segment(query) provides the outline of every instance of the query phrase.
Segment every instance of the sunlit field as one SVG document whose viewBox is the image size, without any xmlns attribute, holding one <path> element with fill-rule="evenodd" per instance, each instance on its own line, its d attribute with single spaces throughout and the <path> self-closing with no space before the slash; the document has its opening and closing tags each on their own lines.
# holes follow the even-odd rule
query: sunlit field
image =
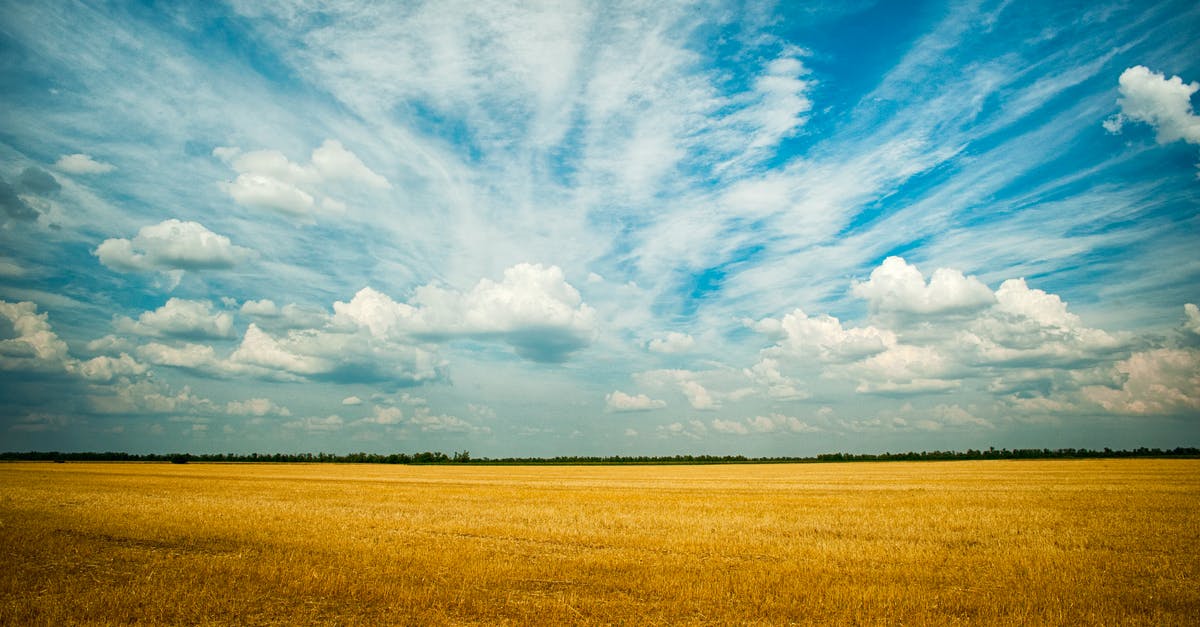
<svg viewBox="0 0 1200 627">
<path fill-rule="evenodd" d="M 589 624 L 813 624 L 1195 624 L 1200 618 L 1200 460 L 1091 460 L 688 466 L 547 466 L 533 467 L 324 465 L 0 463 L 0 622 L 7 624 Z"/>
</svg>

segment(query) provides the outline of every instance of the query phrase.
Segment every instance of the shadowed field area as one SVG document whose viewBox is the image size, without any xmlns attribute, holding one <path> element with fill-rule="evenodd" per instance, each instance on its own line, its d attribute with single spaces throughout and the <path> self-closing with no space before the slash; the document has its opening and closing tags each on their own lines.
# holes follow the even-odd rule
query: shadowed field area
<svg viewBox="0 0 1200 627">
<path fill-rule="evenodd" d="M 500 624 L 877 623 L 1194 624 L 1200 605 L 1200 460 L 1084 460 L 697 466 L 556 466 L 538 467 L 202 464 L 0 463 L 0 624 L 305 624 Z"/>
</svg>

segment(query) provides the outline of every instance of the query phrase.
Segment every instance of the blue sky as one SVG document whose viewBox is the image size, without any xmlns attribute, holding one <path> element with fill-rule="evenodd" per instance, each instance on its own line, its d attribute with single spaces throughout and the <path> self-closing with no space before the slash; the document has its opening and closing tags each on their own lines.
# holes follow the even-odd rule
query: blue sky
<svg viewBox="0 0 1200 627">
<path fill-rule="evenodd" d="M 475 456 L 716 453 L 762 456 L 983 447 L 1196 446 L 1200 441 L 1200 124 L 1194 95 L 1200 88 L 1200 9 L 1193 3 L 909 3 L 605 2 L 493 3 L 252 3 L 0 3 L 0 449 L 232 452 L 470 450 Z"/>
</svg>

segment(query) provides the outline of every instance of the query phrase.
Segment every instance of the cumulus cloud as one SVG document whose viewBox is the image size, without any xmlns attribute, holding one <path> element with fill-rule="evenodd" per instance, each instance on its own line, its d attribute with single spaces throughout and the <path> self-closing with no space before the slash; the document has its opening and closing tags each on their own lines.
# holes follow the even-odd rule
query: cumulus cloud
<svg viewBox="0 0 1200 627">
<path fill-rule="evenodd" d="M 254 365 L 269 369 L 283 371 L 304 376 L 327 373 L 333 370 L 333 363 L 325 359 L 292 351 L 275 339 L 259 329 L 257 325 L 252 323 L 246 330 L 241 344 L 231 357 L 232 361 Z"/>
<path fill-rule="evenodd" d="M 103 414 L 187 415 L 210 414 L 217 409 L 210 400 L 194 394 L 187 385 L 175 392 L 163 382 L 144 377 L 134 380 L 119 380 L 117 384 L 94 392 L 88 399 L 93 410 Z"/>
<path fill-rule="evenodd" d="M 214 374 L 223 373 L 226 369 L 218 358 L 213 347 L 204 344 L 184 343 L 175 346 L 154 342 L 150 342 L 137 347 L 136 351 L 139 358 L 151 364 L 202 371 Z"/>
<path fill-rule="evenodd" d="M 859 380 L 856 392 L 891 395 L 896 394 L 915 394 L 947 391 L 960 387 L 960 381 L 951 378 L 965 373 L 958 371 L 951 359 L 935 346 L 898 344 L 881 353 L 847 366 L 843 372 Z"/>
<path fill-rule="evenodd" d="M 926 315 L 946 313 L 963 313 L 977 311 L 994 303 L 995 299 L 990 289 L 976 278 L 964 276 L 960 271 L 942 268 L 935 270 L 927 283 L 922 273 L 903 259 L 895 256 L 888 258 L 872 272 L 867 281 L 854 283 L 852 290 L 853 294 L 868 301 L 871 312 L 894 312 Z"/>
<path fill-rule="evenodd" d="M 84 361 L 78 362 L 73 369 L 84 379 L 95 382 L 109 382 L 119 377 L 137 376 L 146 373 L 148 367 L 124 352 L 115 357 L 100 356 Z"/>
<path fill-rule="evenodd" d="M 338 140 L 326 139 L 322 145 L 313 151 L 311 158 L 311 163 L 313 168 L 322 180 L 342 180 L 362 183 L 374 188 L 385 189 L 390 189 L 391 185 L 386 178 L 369 169 L 355 154 L 345 148 Z"/>
<path fill-rule="evenodd" d="M 328 320 L 328 316 L 325 312 L 303 308 L 293 303 L 279 307 L 269 298 L 259 300 L 249 300 L 243 303 L 240 309 L 241 314 L 251 317 L 262 326 L 277 329 L 288 329 L 311 328 L 323 326 Z"/>
<path fill-rule="evenodd" d="M 610 393 L 606 395 L 606 406 L 610 411 L 621 412 L 626 412 L 643 411 L 661 408 L 666 406 L 665 402 L 661 400 L 653 399 L 644 394 L 630 395 L 618 390 Z"/>
<path fill-rule="evenodd" d="M 251 255 L 251 250 L 231 244 L 230 238 L 212 232 L 199 223 L 169 219 L 158 224 L 142 227 L 133 239 L 115 238 L 105 240 L 93 252 L 105 266 L 121 272 L 225 269 L 232 268 Z"/>
<path fill-rule="evenodd" d="M 298 429 L 310 432 L 325 433 L 340 430 L 344 424 L 344 420 L 339 416 L 335 414 L 325 417 L 306 417 L 290 421 L 284 422 L 282 426 L 291 429 Z"/>
<path fill-rule="evenodd" d="M 363 404 L 363 400 L 356 396 L 348 396 L 342 400 L 342 405 L 351 406 L 355 406 Z"/>
<path fill-rule="evenodd" d="M 785 433 L 813 433 L 821 430 L 795 417 L 777 413 L 772 413 L 768 415 L 759 415 L 742 421 L 715 419 L 710 423 L 714 431 L 721 433 L 737 435 Z"/>
<path fill-rule="evenodd" d="M 845 362 L 864 358 L 882 352 L 897 343 L 896 334 L 892 331 L 871 326 L 844 329 L 838 318 L 824 314 L 811 318 L 801 309 L 797 309 L 779 319 L 766 318 L 756 322 L 744 321 L 747 326 L 776 340 L 778 346 L 770 353 L 775 355 L 784 354 L 819 359 L 825 362 Z"/>
<path fill-rule="evenodd" d="M 710 422 L 713 430 L 719 433 L 743 435 L 748 434 L 749 430 L 745 424 L 737 421 L 719 419 L 715 419 Z"/>
<path fill-rule="evenodd" d="M 1126 379 L 1120 387 L 1090 386 L 1083 389 L 1084 397 L 1112 413 L 1138 415 L 1159 415 L 1200 411 L 1200 351 L 1185 349 L 1163 348 L 1136 353 L 1116 364 L 1115 369 Z"/>
<path fill-rule="evenodd" d="M 707 435 L 708 431 L 708 427 L 700 420 L 692 419 L 685 422 L 678 421 L 665 425 L 659 425 L 656 430 L 660 436 L 671 437 L 684 437 L 692 439 L 700 439 Z"/>
<path fill-rule="evenodd" d="M 653 339 L 648 343 L 647 347 L 649 351 L 658 353 L 675 354 L 688 352 L 694 347 L 695 341 L 692 336 L 684 333 L 676 332 L 669 332 L 663 336 Z"/>
<path fill-rule="evenodd" d="M 231 183 L 226 184 L 224 190 L 237 202 L 243 205 L 274 210 L 294 216 L 307 216 L 315 204 L 314 197 L 291 184 L 260 174 L 245 173 L 240 175 Z"/>
<path fill-rule="evenodd" d="M 283 153 L 273 150 L 252 151 L 243 153 L 236 147 L 218 147 L 212 153 L 229 164 L 239 174 L 233 181 L 222 183 L 222 187 L 236 202 L 245 206 L 274 210 L 295 217 L 309 217 L 317 206 L 344 210 L 344 203 L 321 193 L 326 184 L 341 182 L 359 183 L 375 189 L 390 189 L 391 185 L 386 178 L 372 171 L 353 153 L 336 140 L 327 139 L 322 145 L 313 151 L 308 165 L 291 162 Z"/>
<path fill-rule="evenodd" d="M 1185 319 L 1183 327 L 1185 332 L 1194 336 L 1200 336 L 1200 309 L 1194 303 L 1188 303 L 1184 305 L 1185 313 Z"/>
<path fill-rule="evenodd" d="M 116 169 L 113 165 L 93 159 L 90 155 L 80 153 L 61 156 L 55 164 L 55 168 L 66 173 L 79 175 L 100 174 L 111 172 Z"/>
<path fill-rule="evenodd" d="M 1164 144 L 1179 140 L 1194 144 L 1200 144 L 1200 117 L 1193 113 L 1190 97 L 1200 88 L 1200 83 L 1193 82 L 1185 84 L 1178 75 L 1167 79 L 1163 73 L 1154 72 L 1142 65 L 1127 68 L 1119 78 L 1119 104 L 1121 111 L 1119 117 L 1106 121 L 1106 128 L 1111 132 L 1119 132 L 1124 121 L 1129 120 L 1145 123 L 1155 128 L 1157 143 Z"/>
<path fill-rule="evenodd" d="M 404 417 L 403 412 L 400 408 L 394 407 L 387 407 L 375 406 L 370 416 L 359 421 L 367 423 L 385 425 L 396 425 L 402 422 Z"/>
<path fill-rule="evenodd" d="M 406 416 L 404 411 L 397 407 L 375 406 L 370 415 L 358 420 L 353 424 L 362 425 L 377 425 L 415 428 L 424 432 L 488 433 L 490 429 L 476 425 L 455 416 L 444 414 L 434 414 L 427 407 L 419 406 L 413 409 L 410 415 Z"/>
<path fill-rule="evenodd" d="M 63 371 L 71 361 L 67 344 L 59 338 L 50 325 L 47 312 L 38 313 L 36 304 L 31 302 L 14 302 L 0 301 L 0 315 L 11 324 L 15 337 L 0 339 L 0 369 L 12 372 L 56 372 Z"/>
<path fill-rule="evenodd" d="M 290 376 L 339 382 L 384 382 L 396 385 L 412 385 L 441 378 L 444 364 L 435 354 L 417 345 L 373 337 L 365 333 L 315 329 L 293 330 L 277 338 L 260 329 L 256 323 L 250 323 L 241 343 L 228 359 L 232 364 L 257 367 Z"/>
<path fill-rule="evenodd" d="M 522 263 L 505 270 L 503 281 L 497 282 L 483 278 L 470 291 L 462 292 L 433 285 L 418 287 L 410 303 L 400 303 L 369 287 L 361 289 L 350 302 L 334 303 L 334 323 L 348 323 L 365 329 L 378 339 L 405 335 L 431 340 L 443 340 L 464 337 L 499 340 L 509 344 L 522 356 L 535 361 L 559 362 L 591 342 L 595 312 L 583 302 L 577 290 L 565 281 L 562 271 L 556 266 Z"/>
<path fill-rule="evenodd" d="M 1082 365 L 1090 361 L 1112 356 L 1128 346 L 1128 338 L 1085 326 L 1078 316 L 1069 312 L 1067 305 L 1060 297 L 1028 286 L 1023 279 L 1009 279 L 995 293 L 997 304 L 975 320 L 956 338 L 959 347 L 968 353 L 970 360 L 977 363 L 996 365 Z"/>
<path fill-rule="evenodd" d="M 915 428 L 928 431 L 941 431 L 948 428 L 987 429 L 994 429 L 995 427 L 992 423 L 976 416 L 970 411 L 956 404 L 939 404 L 927 410 L 913 412 L 916 417 L 909 420 Z"/>
<path fill-rule="evenodd" d="M 775 358 L 763 357 L 753 366 L 744 370 L 745 376 L 766 392 L 767 397 L 782 400 L 796 400 L 808 398 L 812 395 L 798 387 L 799 383 L 796 379 L 783 374 L 780 360 Z"/>
<path fill-rule="evenodd" d="M 719 407 L 720 403 L 713 393 L 699 380 L 702 376 L 698 373 L 686 370 L 655 370 L 636 374 L 635 378 L 643 384 L 658 387 L 672 387 L 678 390 L 695 410 L 711 410 Z"/>
<path fill-rule="evenodd" d="M 414 410 L 414 415 L 410 417 L 408 423 L 424 432 L 478 433 L 482 434 L 491 432 L 490 428 L 473 424 L 456 416 L 444 414 L 434 414 L 424 407 L 420 407 Z"/>
<path fill-rule="evenodd" d="M 252 416 L 260 417 L 269 415 L 290 416 L 292 412 L 286 407 L 280 406 L 270 399 L 264 398 L 252 398 L 242 401 L 231 401 L 227 403 L 225 407 L 226 413 L 231 415 Z"/>
<path fill-rule="evenodd" d="M 241 313 L 252 316 L 267 317 L 275 317 L 281 314 L 279 309 L 274 302 L 268 299 L 256 300 L 249 300 L 243 303 L 240 309 Z"/>
<path fill-rule="evenodd" d="M 795 372 L 852 382 L 857 393 L 881 395 L 915 395 L 959 390 L 972 379 L 989 380 L 987 387 L 995 393 L 1042 393 L 1085 384 L 1082 378 L 1062 374 L 1081 372 L 1126 356 L 1131 338 L 1088 327 L 1058 296 L 1029 286 L 1023 279 L 1007 279 L 994 293 L 979 281 L 956 270 L 939 269 L 927 280 L 918 270 L 899 257 L 890 257 L 872 272 L 868 281 L 854 283 L 852 293 L 868 301 L 872 324 L 845 326 L 836 318 L 827 315 L 809 316 L 799 309 L 780 318 L 745 321 L 746 325 L 775 341 L 761 352 L 759 362 L 745 375 L 773 396 L 795 390 Z"/>
<path fill-rule="evenodd" d="M 230 312 L 214 311 L 212 302 L 205 300 L 188 300 L 177 298 L 170 298 L 164 305 L 155 310 L 142 313 L 136 321 L 126 317 L 117 318 L 114 325 L 119 331 L 152 337 L 176 337 L 194 339 L 210 338 L 215 339 L 229 338 L 234 336 L 233 316 Z"/>
</svg>

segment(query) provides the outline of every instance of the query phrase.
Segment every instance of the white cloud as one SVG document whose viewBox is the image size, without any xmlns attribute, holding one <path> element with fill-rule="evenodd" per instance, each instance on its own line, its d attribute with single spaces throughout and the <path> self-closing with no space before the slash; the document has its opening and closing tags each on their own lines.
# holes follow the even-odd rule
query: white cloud
<svg viewBox="0 0 1200 627">
<path fill-rule="evenodd" d="M 660 425 L 655 429 L 660 435 L 668 437 L 686 437 L 692 439 L 702 439 L 708 432 L 708 428 L 703 422 L 693 419 L 685 423 L 677 421 L 666 425 Z"/>
<path fill-rule="evenodd" d="M 311 158 L 312 166 L 322 180 L 330 181 L 341 180 L 362 183 L 375 188 L 384 189 L 390 189 L 391 185 L 386 178 L 369 169 L 355 154 L 344 148 L 342 144 L 336 140 L 327 139 L 321 146 L 313 151 Z"/>
<path fill-rule="evenodd" d="M 116 169 L 113 165 L 95 160 L 87 154 L 77 153 L 76 154 L 64 155 L 59 158 L 55 164 L 56 168 L 64 172 L 71 174 L 83 175 L 92 174 L 102 174 L 110 172 Z"/>
<path fill-rule="evenodd" d="M 315 204 L 314 197 L 291 184 L 263 175 L 247 173 L 238 176 L 233 182 L 224 185 L 224 190 L 238 203 L 247 206 L 274 210 L 294 216 L 307 216 Z"/>
<path fill-rule="evenodd" d="M 1179 76 L 1173 76 L 1168 80 L 1163 73 L 1154 72 L 1142 65 L 1127 68 L 1119 78 L 1120 97 L 1118 101 L 1124 119 L 1143 122 L 1156 128 L 1157 143 L 1164 144 L 1179 140 L 1194 144 L 1200 144 L 1200 116 L 1193 114 L 1190 98 L 1200 87 L 1200 83 L 1193 82 L 1185 84 Z M 1122 119 L 1118 118 L 1113 124 L 1110 132 L 1119 131 Z"/>
<path fill-rule="evenodd" d="M 838 319 L 827 315 L 810 317 L 799 309 L 779 319 L 768 318 L 743 323 L 776 342 L 761 352 L 758 363 L 744 373 L 771 397 L 796 390 L 796 374 L 853 382 L 857 393 L 889 395 L 916 395 L 959 390 L 973 380 L 989 380 L 987 387 L 998 394 L 1014 391 L 1048 393 L 1055 390 L 1077 389 L 1085 380 L 1064 373 L 1079 373 L 1127 355 L 1130 337 L 1087 327 L 1059 296 L 1029 287 L 1023 279 L 1008 279 L 993 293 L 975 279 L 954 270 L 939 269 L 927 283 L 916 268 L 893 256 L 872 272 L 870 281 L 854 283 L 854 294 L 868 300 L 873 313 L 872 324 L 845 328 Z"/>
<path fill-rule="evenodd" d="M 1119 388 L 1099 386 L 1090 386 L 1083 389 L 1084 398 L 1113 413 L 1140 415 L 1158 415 L 1200 411 L 1200 350 L 1162 348 L 1135 353 L 1127 359 L 1116 363 L 1115 368 L 1126 379 Z"/>
<path fill-rule="evenodd" d="M 475 425 L 453 415 L 439 414 L 432 414 L 427 408 L 419 407 L 414 411 L 414 415 L 410 417 L 408 423 L 424 432 L 484 433 L 491 433 L 489 427 Z"/>
<path fill-rule="evenodd" d="M 929 431 L 941 431 L 947 428 L 986 429 L 994 429 L 995 427 L 992 423 L 976 416 L 969 411 L 956 404 L 939 404 L 927 410 L 913 410 L 909 419 L 913 426 L 919 429 Z"/>
<path fill-rule="evenodd" d="M 714 431 L 722 433 L 738 435 L 746 435 L 754 433 L 770 434 L 777 433 L 813 433 L 821 430 L 795 417 L 777 413 L 772 413 L 768 415 L 759 415 L 742 421 L 715 419 L 710 423 Z"/>
<path fill-rule="evenodd" d="M 134 344 L 127 338 L 109 334 L 87 342 L 86 348 L 89 352 L 98 353 L 114 354 L 121 352 L 131 352 L 134 348 Z"/>
<path fill-rule="evenodd" d="M 896 394 L 912 394 L 945 391 L 959 387 L 959 381 L 949 379 L 960 374 L 952 361 L 935 346 L 898 344 L 883 352 L 847 366 L 843 372 L 859 380 L 857 391 L 861 393 Z"/>
<path fill-rule="evenodd" d="M 368 330 L 377 338 L 393 337 L 398 334 L 437 340 L 459 337 L 494 338 L 508 343 L 522 356 L 537 361 L 555 362 L 565 360 L 569 354 L 587 345 L 590 341 L 594 323 L 594 311 L 582 301 L 578 291 L 565 281 L 561 270 L 556 266 L 522 263 L 507 269 L 500 283 L 483 278 L 467 293 L 430 285 L 417 288 L 410 304 L 394 302 L 390 297 L 368 287 L 359 291 L 349 303 L 339 302 L 334 303 L 335 322 L 351 323 Z"/>
<path fill-rule="evenodd" d="M 972 322 L 956 338 L 958 348 L 967 353 L 967 360 L 977 363 L 1000 365 L 1072 365 L 1112 356 L 1126 347 L 1130 339 L 1122 335 L 1113 335 L 1101 330 L 1086 327 L 1078 316 L 1069 312 L 1066 303 L 1056 295 L 1029 287 L 1023 279 L 1009 279 L 996 292 L 997 304 Z"/>
<path fill-rule="evenodd" d="M 1188 303 L 1184 305 L 1185 315 L 1184 330 L 1189 334 L 1200 336 L 1200 309 L 1196 304 Z"/>
<path fill-rule="evenodd" d="M 746 421 L 754 431 L 764 433 L 787 432 L 796 433 L 809 433 L 821 431 L 820 429 L 796 417 L 777 413 L 773 413 L 766 416 L 757 416 Z"/>
<path fill-rule="evenodd" d="M 341 182 L 360 183 L 375 189 L 390 189 L 391 185 L 386 178 L 369 169 L 358 156 L 348 150 L 339 141 L 328 139 L 313 151 L 309 164 L 292 163 L 282 152 L 271 150 L 252 151 L 243 153 L 237 147 L 217 147 L 212 154 L 228 163 L 239 175 L 231 182 L 225 182 L 220 185 L 236 202 L 245 206 L 273 210 L 294 217 L 309 219 L 317 205 L 336 212 L 345 212 L 345 203 L 321 193 L 328 184 Z"/>
<path fill-rule="evenodd" d="M 749 433 L 749 429 L 745 424 L 736 421 L 719 419 L 714 419 L 710 423 L 714 431 L 719 433 L 744 435 Z"/>
<path fill-rule="evenodd" d="M 957 270 L 941 268 L 935 270 L 927 284 L 922 273 L 903 259 L 894 256 L 888 258 L 872 272 L 868 281 L 854 283 L 852 290 L 853 294 L 868 301 L 872 312 L 894 312 L 926 315 L 944 313 L 959 313 L 975 311 L 987 307 L 996 301 L 989 288 L 974 277 L 967 277 Z"/>
<path fill-rule="evenodd" d="M 240 309 L 241 314 L 251 317 L 262 327 L 268 327 L 274 329 L 294 329 L 322 327 L 329 319 L 328 313 L 304 308 L 292 303 L 279 307 L 270 299 L 244 301 Z"/>
<path fill-rule="evenodd" d="M 808 398 L 812 395 L 798 387 L 799 381 L 782 373 L 780 360 L 769 357 L 763 357 L 753 366 L 744 370 L 744 374 L 759 387 L 765 389 L 767 396 L 774 399 L 785 400 L 796 400 Z"/>
<path fill-rule="evenodd" d="M 290 416 L 292 412 L 286 407 L 280 406 L 270 399 L 262 398 L 253 398 L 242 401 L 231 401 L 227 403 L 225 409 L 227 414 L 234 415 L 243 415 L 260 417 L 269 415 Z"/>
<path fill-rule="evenodd" d="M 213 403 L 209 400 L 193 393 L 189 387 L 185 386 L 178 391 L 173 391 L 165 383 L 147 378 L 133 380 L 118 379 L 116 384 L 89 396 L 89 401 L 94 411 L 104 414 L 124 414 L 193 415 L 211 412 L 215 410 Z"/>
<path fill-rule="evenodd" d="M 303 329 L 289 331 L 277 338 L 264 331 L 255 323 L 250 323 L 239 347 L 229 356 L 229 366 L 254 366 L 280 375 L 343 382 L 386 382 L 397 385 L 410 385 L 430 381 L 442 376 L 443 363 L 431 352 L 417 345 L 374 337 L 368 334 L 338 330 Z"/>
<path fill-rule="evenodd" d="M 809 72 L 795 55 L 786 54 L 768 63 L 765 73 L 755 79 L 754 94 L 759 101 L 742 113 L 753 119 L 754 135 L 751 148 L 774 146 L 784 139 L 794 134 L 807 122 L 812 103 L 808 95 L 813 82 L 800 78 Z"/>
<path fill-rule="evenodd" d="M 306 417 L 282 423 L 285 428 L 295 429 L 299 429 L 310 432 L 324 433 L 336 431 L 340 430 L 344 424 L 343 418 L 335 414 L 325 417 Z"/>
<path fill-rule="evenodd" d="M 665 386 L 673 387 L 682 393 L 692 407 L 699 410 L 710 410 L 718 408 L 720 404 L 709 389 L 698 380 L 702 376 L 695 372 L 684 370 L 655 370 L 636 374 L 635 378 L 644 384 L 658 387 Z"/>
<path fill-rule="evenodd" d="M 119 317 L 113 322 L 118 331 L 152 337 L 208 338 L 217 339 L 234 337 L 233 316 L 230 312 L 214 311 L 212 301 L 188 300 L 173 297 L 158 309 L 142 313 L 136 321 L 126 317 Z"/>
<path fill-rule="evenodd" d="M 355 422 L 367 424 L 390 425 L 397 425 L 402 423 L 404 419 L 403 411 L 397 407 L 392 407 L 374 406 L 371 415 Z"/>
<path fill-rule="evenodd" d="M 241 314 L 260 317 L 277 317 L 280 313 L 278 308 L 274 302 L 268 299 L 256 300 L 258 301 L 251 300 L 245 301 L 240 308 Z"/>
<path fill-rule="evenodd" d="M 256 324 L 251 323 L 245 333 L 241 344 L 231 356 L 231 361 L 254 365 L 273 370 L 278 370 L 304 376 L 331 372 L 335 366 L 328 360 L 291 351 L 276 340 L 259 329 Z"/>
<path fill-rule="evenodd" d="M 357 396 L 352 396 L 345 397 L 342 401 L 342 405 L 351 406 L 363 405 L 363 400 Z"/>
<path fill-rule="evenodd" d="M 746 326 L 777 340 L 777 348 L 770 354 L 779 355 L 802 356 L 828 362 L 841 362 L 852 361 L 880 353 L 897 343 L 896 334 L 889 330 L 869 326 L 845 329 L 837 318 L 824 314 L 811 318 L 800 308 L 778 320 L 769 318 L 755 322 L 745 321 Z"/>
<path fill-rule="evenodd" d="M 121 272 L 220 269 L 232 268 L 252 254 L 250 250 L 232 244 L 229 238 L 212 232 L 199 223 L 169 219 L 158 224 L 143 227 L 133 239 L 116 238 L 104 240 L 93 252 L 105 266 Z"/>
<path fill-rule="evenodd" d="M 211 346 L 193 343 L 184 343 L 178 346 L 172 346 L 156 342 L 150 342 L 137 347 L 137 354 L 139 358 L 152 364 L 173 367 L 197 370 L 212 373 L 222 372 L 226 369 Z"/>
<path fill-rule="evenodd" d="M 476 425 L 452 415 L 432 413 L 428 407 L 418 406 L 412 409 L 410 415 L 406 416 L 404 411 L 397 407 L 391 406 L 374 406 L 370 415 L 354 422 L 357 425 L 380 425 L 392 427 L 412 427 L 424 432 L 488 433 L 491 429 Z"/>
<path fill-rule="evenodd" d="M 607 408 L 611 411 L 622 412 L 643 411 L 661 408 L 667 406 L 664 401 L 653 399 L 644 394 L 630 395 L 620 391 L 614 391 L 606 395 L 605 399 Z"/>
<path fill-rule="evenodd" d="M 62 371 L 71 361 L 67 344 L 53 331 L 48 319 L 48 313 L 37 313 L 37 304 L 30 302 L 13 303 L 0 300 L 0 315 L 12 325 L 15 337 L 0 339 L 0 369 L 7 371 L 51 372 Z"/>
<path fill-rule="evenodd" d="M 652 339 L 647 346 L 649 351 L 658 353 L 675 354 L 684 353 L 689 351 L 695 346 L 695 341 L 692 336 L 684 333 L 676 332 L 669 332 L 664 336 Z"/>
<path fill-rule="evenodd" d="M 122 376 L 135 376 L 144 374 L 147 370 L 147 366 L 137 361 L 125 353 L 121 353 L 118 357 L 100 356 L 84 361 L 78 362 L 74 369 L 85 379 L 96 382 L 108 382 Z"/>
</svg>

